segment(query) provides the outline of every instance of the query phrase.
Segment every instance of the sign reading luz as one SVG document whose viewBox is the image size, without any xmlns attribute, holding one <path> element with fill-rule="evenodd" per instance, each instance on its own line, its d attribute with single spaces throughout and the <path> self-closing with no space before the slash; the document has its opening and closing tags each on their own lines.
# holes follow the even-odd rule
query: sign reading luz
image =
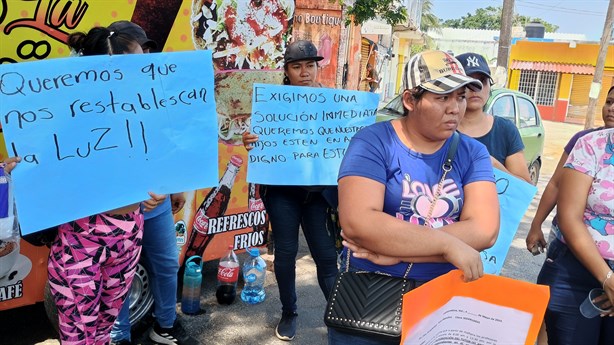
<svg viewBox="0 0 614 345">
<path fill-rule="evenodd" d="M 209 50 L 187 52 L 104 56 L 53 59 L 36 62 L 0 65 L 0 114 L 9 156 L 19 155 L 23 160 L 13 172 L 14 190 L 22 232 L 26 234 L 73 220 L 148 199 L 148 191 L 165 194 L 210 187 L 218 184 L 217 154 L 217 120 L 214 100 L 212 59 Z"/>
</svg>

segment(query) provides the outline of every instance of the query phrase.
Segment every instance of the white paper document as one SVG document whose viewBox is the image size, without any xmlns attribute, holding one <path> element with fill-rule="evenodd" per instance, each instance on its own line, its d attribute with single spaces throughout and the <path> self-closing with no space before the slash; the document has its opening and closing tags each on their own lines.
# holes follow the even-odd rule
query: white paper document
<svg viewBox="0 0 614 345">
<path fill-rule="evenodd" d="M 439 345 L 444 344 L 473 345 L 507 345 L 524 344 L 532 319 L 532 314 L 526 312 L 481 301 L 474 298 L 455 296 L 447 303 L 417 324 L 405 340 L 404 345 Z"/>
</svg>

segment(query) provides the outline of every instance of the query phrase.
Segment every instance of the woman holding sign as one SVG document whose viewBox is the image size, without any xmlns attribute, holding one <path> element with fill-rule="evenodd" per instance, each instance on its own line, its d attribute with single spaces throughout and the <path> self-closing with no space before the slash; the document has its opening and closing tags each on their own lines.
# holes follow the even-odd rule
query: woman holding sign
<svg viewBox="0 0 614 345">
<path fill-rule="evenodd" d="M 480 91 L 482 85 L 479 81 L 466 76 L 461 64 L 452 56 L 441 51 L 427 51 L 414 56 L 405 67 L 403 75 L 404 91 L 402 97 L 406 115 L 399 119 L 375 124 L 361 130 L 352 138 L 339 172 L 339 213 L 346 247 L 343 254 L 350 271 L 368 271 L 413 280 L 419 285 L 457 268 L 463 272 L 465 282 L 475 280 L 484 274 L 479 252 L 493 245 L 498 234 L 499 218 L 499 206 L 490 157 L 484 145 L 456 131 L 466 109 L 465 88 Z M 329 344 L 398 344 L 400 340 L 352 333 L 329 327 Z M 451 159 L 451 165 L 445 164 Z"/>
<path fill-rule="evenodd" d="M 279 339 L 289 341 L 294 338 L 296 330 L 297 307 L 296 284 L 296 259 L 299 241 L 299 226 L 301 227 L 317 267 L 318 282 L 322 291 L 327 299 L 337 273 L 337 258 L 333 232 L 326 226 L 329 219 L 327 211 L 336 200 L 336 187 L 316 186 L 267 186 L 263 197 L 270 221 L 274 239 L 274 268 L 282 306 L 282 316 L 276 328 L 276 335 Z M 284 85 L 322 87 L 316 80 L 318 71 L 318 62 L 324 58 L 319 56 L 316 48 L 311 42 L 302 40 L 294 42 L 287 47 L 284 57 Z M 257 135 L 246 132 L 243 136 L 244 145 L 249 151 L 258 139 Z"/>
<path fill-rule="evenodd" d="M 63 224 L 58 227 L 58 234 L 50 249 L 48 264 L 48 279 L 58 312 L 60 340 L 62 344 L 109 344 L 111 328 L 121 308 L 134 276 L 140 255 L 143 223 L 143 216 L 139 206 L 139 202 Z M 134 38 L 126 34 L 115 33 L 104 28 L 92 28 L 88 33 L 74 33 L 68 36 L 68 46 L 79 55 L 95 55 L 132 54 L 143 53 L 142 48 Z M 165 196 L 149 193 L 152 198 L 142 203 L 144 210 L 151 210 L 164 201 Z M 14 169 L 20 158 L 14 157 L 6 161 L 5 171 L 9 172 Z"/>
</svg>

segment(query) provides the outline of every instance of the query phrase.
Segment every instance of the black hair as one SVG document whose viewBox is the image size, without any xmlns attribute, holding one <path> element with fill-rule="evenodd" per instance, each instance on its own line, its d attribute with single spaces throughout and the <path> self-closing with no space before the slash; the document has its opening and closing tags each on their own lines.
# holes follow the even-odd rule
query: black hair
<svg viewBox="0 0 614 345">
<path fill-rule="evenodd" d="M 408 90 L 411 96 L 415 101 L 419 101 L 422 97 L 426 91 L 427 90 L 419 86 L 416 87 Z M 403 104 L 404 111 L 403 116 L 407 116 L 409 112 L 409 111 Z"/>
<path fill-rule="evenodd" d="M 102 55 L 107 54 L 111 55 L 116 54 L 123 54 L 129 51 L 136 45 L 139 45 L 135 38 L 128 34 L 120 32 L 114 32 L 102 27 L 94 27 L 86 34 L 82 32 L 71 33 L 68 37 L 67 44 L 69 47 L 80 55 L 88 56 L 91 55 Z"/>
<path fill-rule="evenodd" d="M 610 93 L 610 91 L 611 93 L 613 89 L 614 91 L 614 85 L 612 85 L 608 91 L 606 95 Z"/>
</svg>

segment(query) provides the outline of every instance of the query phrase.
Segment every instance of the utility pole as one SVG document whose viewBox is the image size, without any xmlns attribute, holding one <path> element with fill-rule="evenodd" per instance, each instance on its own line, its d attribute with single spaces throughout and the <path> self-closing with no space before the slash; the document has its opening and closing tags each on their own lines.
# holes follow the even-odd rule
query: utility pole
<svg viewBox="0 0 614 345">
<path fill-rule="evenodd" d="M 600 48 L 598 56 L 593 80 L 589 94 L 589 100 L 587 113 L 585 123 L 585 129 L 591 128 L 594 124 L 595 110 L 602 85 L 602 79 L 606 56 L 610 40 L 612 39 L 612 31 L 614 19 L 614 0 L 610 0 L 608 8 L 606 12 L 606 18 L 600 44 Z"/>
<path fill-rule="evenodd" d="M 514 0 L 504 0 L 501 19 L 501 26 L 500 30 L 498 51 L 497 60 L 497 65 L 495 75 L 507 76 L 507 71 L 511 42 L 511 35 L 514 12 Z M 508 82 L 500 83 L 503 81 L 495 81 L 505 86 Z"/>
</svg>

